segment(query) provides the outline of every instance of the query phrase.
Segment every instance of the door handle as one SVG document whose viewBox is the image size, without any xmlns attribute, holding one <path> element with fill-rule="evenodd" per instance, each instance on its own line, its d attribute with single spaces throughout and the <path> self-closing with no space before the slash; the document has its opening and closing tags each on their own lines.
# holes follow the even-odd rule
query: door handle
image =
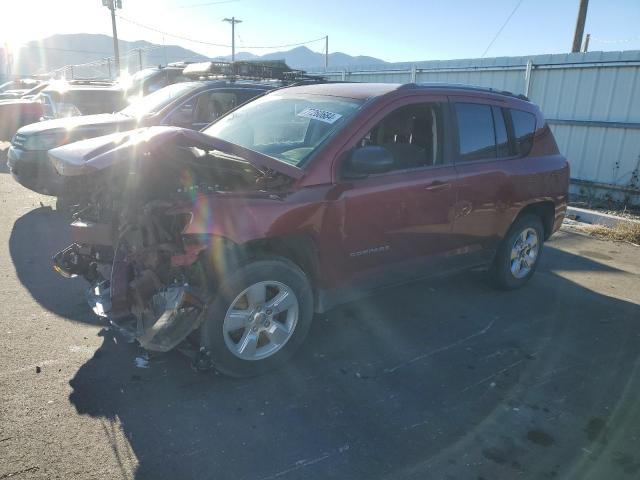
<svg viewBox="0 0 640 480">
<path fill-rule="evenodd" d="M 451 188 L 451 184 L 450 183 L 446 183 L 439 181 L 435 181 L 423 188 L 427 191 L 438 191 L 445 190 Z"/>
</svg>

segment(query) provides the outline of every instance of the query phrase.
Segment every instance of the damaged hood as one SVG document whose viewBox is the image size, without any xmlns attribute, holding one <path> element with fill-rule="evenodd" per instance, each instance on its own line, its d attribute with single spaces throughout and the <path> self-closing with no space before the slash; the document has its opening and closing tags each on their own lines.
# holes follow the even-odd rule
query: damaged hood
<svg viewBox="0 0 640 480">
<path fill-rule="evenodd" d="M 77 176 L 99 171 L 132 158 L 143 156 L 153 157 L 153 152 L 176 146 L 187 148 L 194 147 L 204 150 L 216 150 L 239 157 L 260 170 L 273 170 L 295 179 L 301 178 L 304 173 L 301 169 L 268 156 L 210 136 L 198 131 L 178 127 L 162 126 L 142 128 L 122 133 L 117 133 L 80 141 L 52 149 L 48 153 L 50 160 L 59 174 L 65 176 Z"/>
<path fill-rule="evenodd" d="M 67 133 L 71 135 L 79 131 L 85 132 L 91 130 L 100 131 L 104 131 L 103 135 L 117 131 L 130 130 L 136 127 L 136 119 L 119 113 L 113 114 L 99 114 L 69 117 L 49 120 L 44 121 L 22 127 L 21 133 L 26 135 L 46 133 Z"/>
</svg>

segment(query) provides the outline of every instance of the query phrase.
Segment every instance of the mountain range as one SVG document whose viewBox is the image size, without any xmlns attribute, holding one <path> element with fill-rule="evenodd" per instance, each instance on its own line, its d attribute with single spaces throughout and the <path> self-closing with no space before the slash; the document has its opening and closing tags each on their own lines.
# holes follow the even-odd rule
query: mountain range
<svg viewBox="0 0 640 480">
<path fill-rule="evenodd" d="M 284 59 L 288 65 L 293 68 L 310 69 L 317 69 L 324 68 L 325 62 L 325 57 L 324 53 L 315 52 L 304 46 L 300 46 L 290 50 L 271 53 L 259 56 L 248 52 L 240 52 L 236 54 L 236 60 L 273 60 Z M 329 53 L 328 63 L 331 68 L 365 66 L 388 63 L 380 59 L 368 56 L 353 56 L 339 52 Z M 231 55 L 216 57 L 215 59 L 227 61 L 231 61 Z"/>
<path fill-rule="evenodd" d="M 113 57 L 113 42 L 111 37 L 99 34 L 82 34 L 55 35 L 41 40 L 28 42 L 13 54 L 12 73 L 21 75 L 44 74 L 69 65 L 76 65 L 73 69 L 73 75 L 77 77 L 106 77 L 114 67 L 112 59 L 108 62 L 106 58 Z M 133 73 L 141 67 L 179 61 L 204 61 L 210 58 L 177 45 L 160 45 L 141 40 L 137 41 L 129 41 L 119 40 L 121 68 L 126 68 Z M 284 59 L 291 68 L 312 69 L 324 68 L 325 57 L 323 53 L 315 52 L 304 46 L 300 46 L 289 50 L 269 53 L 261 56 L 241 51 L 236 54 L 236 60 L 265 60 Z M 353 56 L 339 52 L 329 53 L 329 65 L 330 69 L 385 64 L 381 59 L 365 56 Z M 231 55 L 212 58 L 216 60 L 230 61 Z"/>
</svg>

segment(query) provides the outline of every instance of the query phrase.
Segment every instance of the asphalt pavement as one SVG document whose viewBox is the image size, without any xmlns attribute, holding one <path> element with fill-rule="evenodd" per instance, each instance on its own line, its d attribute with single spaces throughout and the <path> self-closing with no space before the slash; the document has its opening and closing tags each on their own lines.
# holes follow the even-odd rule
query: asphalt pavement
<svg viewBox="0 0 640 480">
<path fill-rule="evenodd" d="M 52 209 L 53 199 L 32 193 L 13 182 L 2 164 L 0 178 L 0 479 L 100 478 L 249 480 L 288 479 L 640 479 L 640 249 L 626 244 L 602 241 L 562 230 L 546 245 L 540 268 L 527 288 L 512 292 L 495 291 L 481 274 L 467 274 L 450 279 L 399 287 L 315 317 L 306 345 L 287 367 L 259 378 L 236 380 L 191 370 L 188 359 L 178 353 L 150 356 L 106 327 L 85 305 L 83 281 L 62 279 L 50 269 L 50 256 L 68 243 L 67 220 Z"/>
</svg>

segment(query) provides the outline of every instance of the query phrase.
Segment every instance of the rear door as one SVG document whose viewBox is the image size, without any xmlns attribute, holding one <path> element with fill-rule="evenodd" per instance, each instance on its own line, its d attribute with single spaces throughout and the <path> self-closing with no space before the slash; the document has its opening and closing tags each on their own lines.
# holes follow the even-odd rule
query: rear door
<svg viewBox="0 0 640 480">
<path fill-rule="evenodd" d="M 457 249 L 453 252 L 460 257 L 460 262 L 466 266 L 476 263 L 480 264 L 491 260 L 501 238 L 509 227 L 512 218 L 513 176 L 518 170 L 519 159 L 513 150 L 508 133 L 508 111 L 500 101 L 483 100 L 472 97 L 452 96 L 450 100 L 450 111 L 455 124 L 457 141 L 454 146 L 455 154 L 455 165 L 458 176 L 458 193 L 454 213 L 452 245 Z"/>
</svg>

